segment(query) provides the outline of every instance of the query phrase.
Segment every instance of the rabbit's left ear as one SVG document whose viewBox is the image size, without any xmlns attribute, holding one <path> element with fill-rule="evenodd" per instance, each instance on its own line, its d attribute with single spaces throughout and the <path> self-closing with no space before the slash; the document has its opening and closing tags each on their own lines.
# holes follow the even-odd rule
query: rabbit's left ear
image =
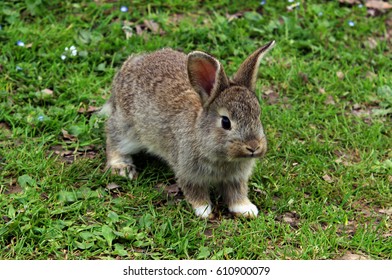
<svg viewBox="0 0 392 280">
<path fill-rule="evenodd" d="M 237 85 L 244 86 L 251 90 L 251 91 L 255 91 L 256 82 L 257 78 L 258 70 L 261 60 L 268 51 L 275 45 L 275 41 L 272 41 L 257 50 L 246 59 L 241 65 L 236 73 L 233 77 L 233 83 Z"/>
<path fill-rule="evenodd" d="M 200 96 L 203 106 L 203 107 L 207 107 L 215 99 L 217 95 L 229 86 L 229 82 L 221 64 L 215 58 L 208 54 L 203 52 L 197 51 L 193 51 L 188 56 L 187 65 L 188 75 L 191 85 Z"/>
</svg>

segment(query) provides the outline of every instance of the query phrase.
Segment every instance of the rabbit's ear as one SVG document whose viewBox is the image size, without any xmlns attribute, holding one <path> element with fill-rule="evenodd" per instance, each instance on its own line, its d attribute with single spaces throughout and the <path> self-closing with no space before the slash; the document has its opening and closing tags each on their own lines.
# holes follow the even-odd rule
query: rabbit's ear
<svg viewBox="0 0 392 280">
<path fill-rule="evenodd" d="M 268 51 L 275 45 L 275 41 L 272 41 L 260 48 L 248 57 L 241 65 L 236 73 L 233 77 L 233 83 L 239 85 L 244 86 L 251 90 L 251 91 L 255 91 L 256 82 L 257 78 L 258 70 L 261 60 Z"/>
<path fill-rule="evenodd" d="M 207 107 L 215 98 L 218 94 L 229 86 L 229 82 L 227 77 L 220 63 L 213 57 L 203 52 L 195 51 L 188 55 L 187 65 L 188 75 L 191 85 L 200 96 L 203 104 L 203 107 Z"/>
</svg>

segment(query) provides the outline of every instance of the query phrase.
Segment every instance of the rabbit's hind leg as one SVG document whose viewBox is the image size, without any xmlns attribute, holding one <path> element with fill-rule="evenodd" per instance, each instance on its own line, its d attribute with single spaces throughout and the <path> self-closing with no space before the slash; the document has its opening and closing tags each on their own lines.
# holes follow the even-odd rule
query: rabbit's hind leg
<svg viewBox="0 0 392 280">
<path fill-rule="evenodd" d="M 133 163 L 131 155 L 137 153 L 142 149 L 142 145 L 139 143 L 134 134 L 132 128 L 127 125 L 123 125 L 117 121 L 119 120 L 114 118 L 109 118 L 107 122 L 106 131 L 107 134 L 106 139 L 106 148 L 107 164 L 106 168 L 111 170 L 113 174 L 117 174 L 124 177 L 128 177 L 130 179 L 135 179 L 137 176 L 136 166 Z"/>
</svg>

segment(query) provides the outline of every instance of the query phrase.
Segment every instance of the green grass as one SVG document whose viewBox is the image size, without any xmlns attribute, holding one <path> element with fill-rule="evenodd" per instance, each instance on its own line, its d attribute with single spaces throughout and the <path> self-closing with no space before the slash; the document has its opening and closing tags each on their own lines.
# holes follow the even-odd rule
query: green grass
<svg viewBox="0 0 392 280">
<path fill-rule="evenodd" d="M 177 1 L 134 1 L 126 14 L 118 9 L 129 2 L 95 1 L 55 1 L 28 0 L 24 1 L 1 1 L 0 6 L 0 252 L 0 259 L 337 259 L 353 253 L 371 259 L 392 259 L 391 223 L 392 197 L 392 56 L 391 45 L 392 28 L 389 14 L 367 16 L 365 8 L 339 5 L 338 1 L 308 1 L 292 12 L 286 11 L 287 1 L 269 1 L 263 6 L 257 1 L 235 4 L 230 1 Z M 113 76 L 127 56 L 133 53 L 171 47 L 187 52 L 197 49 L 209 52 L 221 59 L 228 73 L 232 73 L 243 59 L 259 46 L 273 39 L 278 43 L 261 65 L 257 91 L 261 101 L 263 122 L 269 143 L 269 153 L 258 165 L 250 183 L 250 199 L 260 208 L 260 217 L 252 220 L 233 218 L 220 203 L 216 219 L 208 221 L 198 219 L 180 195 L 171 196 L 159 186 L 173 182 L 173 173 L 158 160 L 141 155 L 139 159 L 140 177 L 133 182 L 105 173 L 104 120 L 86 110 L 101 106 L 109 95 Z M 144 26 L 144 20 L 154 21 L 161 27 L 158 35 Z M 127 40 L 122 25 L 133 27 L 133 35 Z M 64 49 L 75 46 L 79 53 L 73 57 Z M 226 15 L 241 12 L 237 18 L 229 21 Z M 142 28 L 142 35 L 135 34 L 137 24 Z M 108 190 L 109 183 L 117 184 L 119 188 Z M 25 46 L 16 46 L 19 39 Z"/>
</svg>

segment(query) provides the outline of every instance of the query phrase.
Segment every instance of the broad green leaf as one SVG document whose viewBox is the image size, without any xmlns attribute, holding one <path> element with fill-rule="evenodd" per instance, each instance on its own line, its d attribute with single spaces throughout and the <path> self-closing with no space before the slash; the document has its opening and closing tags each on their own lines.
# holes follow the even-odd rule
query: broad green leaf
<svg viewBox="0 0 392 280">
<path fill-rule="evenodd" d="M 18 181 L 19 185 L 23 188 L 25 188 L 29 185 L 30 186 L 34 186 L 35 184 L 35 180 L 30 177 L 30 176 L 26 174 L 18 177 Z"/>
<path fill-rule="evenodd" d="M 198 253 L 197 259 L 205 259 L 210 256 L 210 249 L 207 247 L 201 247 L 200 250 L 199 255 Z"/>
<path fill-rule="evenodd" d="M 116 237 L 114 233 L 113 232 L 113 231 L 109 226 L 105 225 L 102 228 L 102 234 L 110 247 L 112 246 L 112 242 L 115 238 Z"/>
</svg>

